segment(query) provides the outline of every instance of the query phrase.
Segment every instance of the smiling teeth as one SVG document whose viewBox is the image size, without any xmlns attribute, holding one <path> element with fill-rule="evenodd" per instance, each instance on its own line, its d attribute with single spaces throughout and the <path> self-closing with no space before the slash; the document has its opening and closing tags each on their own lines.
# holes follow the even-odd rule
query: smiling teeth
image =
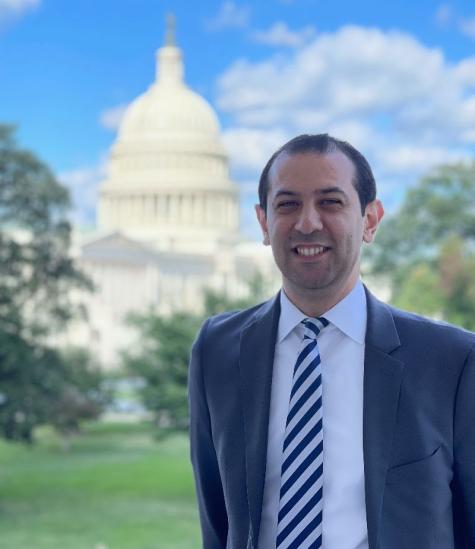
<svg viewBox="0 0 475 549">
<path fill-rule="evenodd" d="M 314 256 L 323 253 L 325 249 L 324 247 L 315 247 L 311 248 L 305 247 L 297 247 L 297 251 L 299 255 L 310 256 Z"/>
</svg>

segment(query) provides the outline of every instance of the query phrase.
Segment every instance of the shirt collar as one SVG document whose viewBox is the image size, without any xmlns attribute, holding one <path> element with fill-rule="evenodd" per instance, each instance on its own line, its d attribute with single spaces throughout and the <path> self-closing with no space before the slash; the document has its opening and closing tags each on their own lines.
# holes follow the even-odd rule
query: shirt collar
<svg viewBox="0 0 475 549">
<path fill-rule="evenodd" d="M 321 315 L 326 318 L 335 326 L 346 335 L 354 340 L 358 343 L 363 344 L 365 339 L 367 314 L 366 297 L 362 282 L 359 279 L 349 294 L 328 311 Z M 283 290 L 280 293 L 280 301 L 281 309 L 277 337 L 279 343 L 293 331 L 307 316 L 291 302 Z"/>
</svg>

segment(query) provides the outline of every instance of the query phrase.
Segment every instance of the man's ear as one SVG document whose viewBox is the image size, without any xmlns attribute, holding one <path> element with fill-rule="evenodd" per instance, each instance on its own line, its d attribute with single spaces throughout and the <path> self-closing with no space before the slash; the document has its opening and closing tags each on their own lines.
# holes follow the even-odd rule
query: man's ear
<svg viewBox="0 0 475 549">
<path fill-rule="evenodd" d="M 266 212 L 264 210 L 258 203 L 255 208 L 257 219 L 261 227 L 263 235 L 263 245 L 270 245 L 270 241 L 268 231 Z"/>
<path fill-rule="evenodd" d="M 365 209 L 364 218 L 364 224 L 363 241 L 367 243 L 371 243 L 374 239 L 378 226 L 384 214 L 384 209 L 381 201 L 376 199 L 368 204 Z"/>
</svg>

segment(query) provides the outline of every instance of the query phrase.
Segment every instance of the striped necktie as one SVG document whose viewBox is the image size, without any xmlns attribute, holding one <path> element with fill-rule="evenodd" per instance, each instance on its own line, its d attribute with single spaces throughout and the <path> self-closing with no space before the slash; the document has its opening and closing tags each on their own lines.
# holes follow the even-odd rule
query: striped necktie
<svg viewBox="0 0 475 549">
<path fill-rule="evenodd" d="M 305 332 L 301 350 L 295 365 L 284 439 L 281 475 L 281 482 L 276 549 L 312 549 L 322 547 L 322 505 L 323 471 L 322 393 L 320 356 L 317 343 L 317 337 L 320 331 L 330 323 L 324 318 L 307 318 L 302 321 L 305 327 Z"/>
</svg>

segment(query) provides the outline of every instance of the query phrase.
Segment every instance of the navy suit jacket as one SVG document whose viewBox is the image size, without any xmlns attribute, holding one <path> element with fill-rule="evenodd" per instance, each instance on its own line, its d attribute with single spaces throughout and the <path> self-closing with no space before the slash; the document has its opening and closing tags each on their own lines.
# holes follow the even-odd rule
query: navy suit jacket
<svg viewBox="0 0 475 549">
<path fill-rule="evenodd" d="M 475 334 L 395 309 L 379 301 L 367 292 L 368 316 L 365 346 L 363 428 L 366 509 L 369 549 L 475 549 Z M 273 359 L 280 308 L 278 295 L 274 300 L 244 311 L 220 315 L 206 320 L 193 347 L 189 378 L 191 459 L 194 468 L 204 549 L 249 549 L 257 547 L 264 486 Z"/>
</svg>

